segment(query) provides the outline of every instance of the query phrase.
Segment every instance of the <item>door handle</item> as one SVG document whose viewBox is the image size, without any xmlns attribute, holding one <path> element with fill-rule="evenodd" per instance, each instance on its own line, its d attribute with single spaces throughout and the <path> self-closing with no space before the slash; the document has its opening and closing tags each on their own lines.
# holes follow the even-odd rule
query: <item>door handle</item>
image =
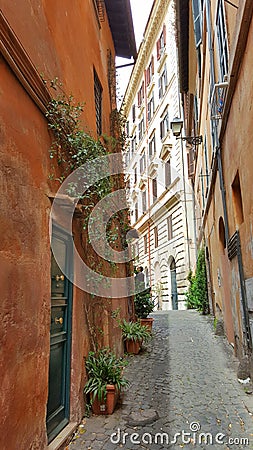
<svg viewBox="0 0 253 450">
<path fill-rule="evenodd" d="M 63 317 L 59 317 L 61 318 L 55 318 L 54 320 L 55 324 L 58 324 L 58 322 L 61 326 L 63 323 Z"/>
<path fill-rule="evenodd" d="M 61 281 L 59 280 L 64 281 L 64 275 L 56 275 L 55 278 L 56 281 Z"/>
</svg>

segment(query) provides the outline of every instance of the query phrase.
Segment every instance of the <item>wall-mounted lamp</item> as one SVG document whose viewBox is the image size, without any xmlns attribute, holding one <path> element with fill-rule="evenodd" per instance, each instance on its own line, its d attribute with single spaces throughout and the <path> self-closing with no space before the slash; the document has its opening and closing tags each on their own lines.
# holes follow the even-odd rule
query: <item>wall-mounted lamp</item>
<svg viewBox="0 0 253 450">
<path fill-rule="evenodd" d="M 178 139 L 180 139 L 186 141 L 190 144 L 194 145 L 198 145 L 202 143 L 203 139 L 202 136 L 192 136 L 180 137 L 183 126 L 183 122 L 181 118 L 175 117 L 171 122 L 171 129 L 174 136 Z"/>
</svg>

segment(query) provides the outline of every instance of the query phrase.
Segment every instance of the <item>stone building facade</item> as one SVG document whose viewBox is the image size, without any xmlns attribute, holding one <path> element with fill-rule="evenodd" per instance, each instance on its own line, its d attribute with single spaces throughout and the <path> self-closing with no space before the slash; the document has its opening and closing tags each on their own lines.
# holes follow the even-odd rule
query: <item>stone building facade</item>
<svg viewBox="0 0 253 450">
<path fill-rule="evenodd" d="M 170 121 L 180 113 L 181 106 L 178 87 L 178 71 L 175 32 L 174 2 L 169 0 L 161 1 L 154 2 L 127 89 L 123 102 L 123 106 L 127 121 L 128 148 L 125 154 L 125 166 L 132 225 L 139 233 L 140 237 L 137 244 L 133 244 L 135 263 L 143 267 L 147 286 L 151 286 L 154 301 L 159 309 L 185 309 L 185 293 L 187 289 L 187 276 L 194 264 L 195 256 L 194 231 L 192 209 L 192 191 L 188 179 L 186 152 L 183 142 L 174 138 L 170 129 Z"/>
</svg>

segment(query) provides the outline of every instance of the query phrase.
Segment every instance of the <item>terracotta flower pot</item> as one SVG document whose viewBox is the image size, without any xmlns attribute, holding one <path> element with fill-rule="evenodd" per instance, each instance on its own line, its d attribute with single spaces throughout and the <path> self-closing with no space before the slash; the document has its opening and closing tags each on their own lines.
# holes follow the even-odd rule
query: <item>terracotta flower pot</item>
<svg viewBox="0 0 253 450">
<path fill-rule="evenodd" d="M 109 415 L 113 413 L 119 397 L 119 393 L 118 389 L 116 389 L 114 385 L 107 385 L 106 389 L 107 393 L 106 397 L 106 401 L 99 401 L 96 397 L 92 404 L 92 410 L 94 414 L 99 415 Z"/>
<path fill-rule="evenodd" d="M 151 333 L 154 319 L 152 318 L 141 318 L 140 321 L 141 325 L 145 326 L 147 327 L 147 331 Z"/>
<path fill-rule="evenodd" d="M 135 341 L 132 339 L 125 341 L 126 349 L 127 353 L 138 354 L 141 348 L 141 344 L 139 340 Z"/>
</svg>

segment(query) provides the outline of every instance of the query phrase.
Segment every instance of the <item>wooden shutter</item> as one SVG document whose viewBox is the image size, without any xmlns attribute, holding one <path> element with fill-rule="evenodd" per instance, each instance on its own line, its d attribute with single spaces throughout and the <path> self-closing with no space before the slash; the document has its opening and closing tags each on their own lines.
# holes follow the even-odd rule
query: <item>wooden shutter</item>
<svg viewBox="0 0 253 450">
<path fill-rule="evenodd" d="M 145 70 L 145 75 L 146 85 L 147 87 L 150 83 L 150 73 L 149 66 L 147 70 Z"/>
<path fill-rule="evenodd" d="M 157 180 L 155 177 L 152 181 L 153 197 L 153 201 L 156 201 L 157 197 Z"/>
<path fill-rule="evenodd" d="M 188 170 L 188 177 L 191 178 L 194 176 L 195 167 L 194 160 L 194 150 L 190 149 L 189 153 L 187 153 Z"/>
<path fill-rule="evenodd" d="M 166 26 L 164 23 L 163 28 L 163 34 L 164 46 L 166 46 Z"/>
<path fill-rule="evenodd" d="M 157 60 L 161 59 L 160 58 L 160 50 L 161 48 L 160 39 L 159 39 L 156 44 L 157 50 Z"/>
<path fill-rule="evenodd" d="M 141 104 L 141 93 L 139 89 L 138 94 L 138 108 Z"/>
<path fill-rule="evenodd" d="M 154 74 L 154 57 L 152 54 L 151 63 L 151 72 L 153 76 Z"/>
<path fill-rule="evenodd" d="M 165 167 L 165 185 L 166 187 L 170 186 L 171 182 L 171 167 L 170 160 L 168 160 L 167 162 L 166 160 Z"/>
</svg>

